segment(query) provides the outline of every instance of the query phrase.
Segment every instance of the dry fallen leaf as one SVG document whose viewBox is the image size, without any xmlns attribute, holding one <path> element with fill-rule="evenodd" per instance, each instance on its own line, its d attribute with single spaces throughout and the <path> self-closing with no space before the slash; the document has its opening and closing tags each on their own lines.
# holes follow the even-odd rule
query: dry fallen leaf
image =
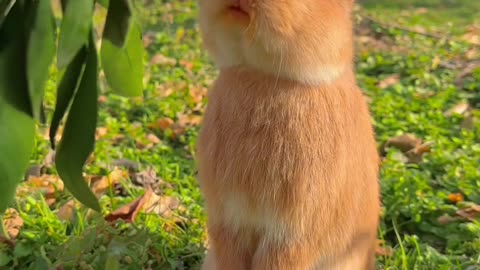
<svg viewBox="0 0 480 270">
<path fill-rule="evenodd" d="M 95 137 L 96 140 L 98 140 L 104 137 L 108 134 L 108 129 L 105 127 L 97 127 Z"/>
<path fill-rule="evenodd" d="M 73 200 L 71 200 L 67 202 L 60 207 L 57 213 L 57 216 L 60 220 L 65 221 L 70 221 L 73 219 L 73 215 L 75 210 L 75 201 Z"/>
<path fill-rule="evenodd" d="M 469 77 L 476 69 L 480 67 L 480 61 L 476 60 L 478 61 L 473 61 L 466 63 L 468 64 L 463 65 L 462 70 L 459 72 L 454 81 L 454 83 L 458 88 L 462 87 L 464 79 L 467 77 Z"/>
<path fill-rule="evenodd" d="M 14 209 L 10 208 L 5 211 L 3 219 L 5 229 L 11 239 L 16 239 L 24 223 L 18 212 Z"/>
<path fill-rule="evenodd" d="M 206 96 L 207 92 L 207 88 L 203 87 L 189 87 L 189 93 L 192 99 L 195 103 L 201 103 L 204 97 Z"/>
<path fill-rule="evenodd" d="M 174 122 L 172 119 L 166 117 L 164 118 L 158 119 L 156 125 L 157 123 L 157 127 L 161 130 L 164 131 L 171 128 L 173 126 Z"/>
<path fill-rule="evenodd" d="M 453 222 L 462 221 L 468 221 L 472 222 L 480 216 L 480 205 L 471 205 L 467 207 L 456 211 L 455 216 L 446 215 L 440 216 L 437 220 L 440 224 L 445 225 Z"/>
<path fill-rule="evenodd" d="M 383 240 L 377 240 L 377 244 L 375 250 L 376 255 L 378 256 L 389 257 L 393 255 L 393 249 L 390 247 L 385 246 L 385 241 Z"/>
<path fill-rule="evenodd" d="M 128 177 L 128 173 L 125 171 L 118 168 L 116 168 L 107 175 L 109 176 L 95 177 L 91 177 L 91 188 L 94 194 L 99 195 L 101 195 L 110 188 L 121 181 L 122 179 L 126 179 Z"/>
<path fill-rule="evenodd" d="M 112 222 L 120 219 L 129 222 L 133 222 L 141 209 L 142 209 L 145 203 L 149 201 L 153 194 L 153 190 L 150 186 L 146 186 L 148 187 L 143 195 L 132 202 L 119 208 L 108 215 L 105 218 L 107 221 Z"/>
<path fill-rule="evenodd" d="M 443 114 L 448 117 L 456 114 L 461 115 L 462 115 L 469 111 L 470 109 L 470 105 L 467 103 L 459 103 L 448 110 Z"/>
<path fill-rule="evenodd" d="M 98 103 L 101 104 L 105 103 L 107 101 L 107 97 L 104 95 L 100 95 L 98 98 Z"/>
<path fill-rule="evenodd" d="M 409 151 L 422 144 L 422 140 L 418 138 L 417 138 L 412 134 L 404 134 L 406 135 L 402 135 L 391 138 L 384 144 L 383 150 L 388 147 L 393 147 L 398 149 L 405 153 Z"/>
<path fill-rule="evenodd" d="M 162 141 L 155 135 L 150 133 L 151 134 L 147 134 L 146 137 L 146 139 L 153 144 L 158 144 Z"/>
<path fill-rule="evenodd" d="M 480 205 L 471 205 L 470 207 L 459 210 L 456 213 L 458 216 L 464 219 L 469 221 L 473 221 L 475 219 L 479 216 L 480 216 Z"/>
<path fill-rule="evenodd" d="M 159 53 L 153 56 L 150 61 L 150 65 L 165 65 L 172 66 L 176 65 L 176 59 L 167 57 Z"/>
<path fill-rule="evenodd" d="M 191 71 L 193 68 L 193 63 L 185 60 L 180 60 L 179 64 L 184 67 L 189 71 Z"/>
<path fill-rule="evenodd" d="M 180 206 L 180 202 L 178 198 L 167 196 L 160 196 L 154 193 L 153 193 L 149 201 L 146 202 L 144 206 L 145 212 L 146 213 L 154 213 L 166 218 L 170 217 L 172 214 L 172 210 L 176 209 Z"/>
<path fill-rule="evenodd" d="M 58 176 L 52 175 L 43 175 L 39 177 L 30 176 L 28 180 L 20 185 L 17 190 L 17 196 L 25 196 L 34 192 L 39 191 L 42 193 L 48 205 L 51 206 L 55 203 L 55 192 L 60 192 L 64 190 L 64 184 Z"/>
<path fill-rule="evenodd" d="M 149 47 L 149 46 L 153 41 L 155 37 L 155 33 L 153 32 L 148 32 L 144 34 L 142 38 L 143 47 L 145 48 Z"/>
<path fill-rule="evenodd" d="M 467 27 L 467 31 L 462 37 L 464 40 L 468 42 L 473 44 L 480 45 L 480 25 L 469 25 L 471 26 Z"/>
<path fill-rule="evenodd" d="M 385 78 L 378 83 L 378 87 L 382 89 L 383 89 L 387 88 L 396 84 L 400 81 L 400 75 L 398 74 L 394 74 Z"/>
<path fill-rule="evenodd" d="M 188 126 L 196 126 L 200 124 L 202 120 L 202 116 L 201 115 L 191 114 L 181 114 L 177 116 L 178 118 L 177 124 L 183 127 Z"/>
<path fill-rule="evenodd" d="M 398 159 L 408 163 L 413 163 L 417 164 L 421 162 L 424 154 L 430 152 L 432 143 L 428 142 L 423 143 L 421 139 L 417 138 L 411 134 L 402 135 L 395 137 L 391 138 L 386 142 L 382 145 L 381 152 L 382 156 L 385 156 L 388 148 L 391 147 L 398 149 L 405 155 Z"/>
</svg>

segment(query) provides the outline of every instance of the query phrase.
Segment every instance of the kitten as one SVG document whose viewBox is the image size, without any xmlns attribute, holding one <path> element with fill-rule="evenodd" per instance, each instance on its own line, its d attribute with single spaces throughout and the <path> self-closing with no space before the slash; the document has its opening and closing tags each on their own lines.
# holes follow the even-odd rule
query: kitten
<svg viewBox="0 0 480 270">
<path fill-rule="evenodd" d="M 353 67 L 352 30 L 351 14 L 354 0 L 199 0 L 200 13 L 199 20 L 204 44 L 220 71 L 219 75 L 209 93 L 209 101 L 198 140 L 198 161 L 200 187 L 206 203 L 210 247 L 202 269 L 209 270 L 261 270 L 268 269 L 285 270 L 336 269 L 340 270 L 375 269 L 374 255 L 380 208 L 378 177 L 378 157 L 370 116 L 366 102 L 356 84 Z"/>
</svg>

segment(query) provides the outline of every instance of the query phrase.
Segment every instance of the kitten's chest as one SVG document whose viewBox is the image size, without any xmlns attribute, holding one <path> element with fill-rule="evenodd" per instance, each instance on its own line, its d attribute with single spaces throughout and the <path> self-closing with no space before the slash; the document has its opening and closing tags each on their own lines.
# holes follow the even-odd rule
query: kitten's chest
<svg viewBox="0 0 480 270">
<path fill-rule="evenodd" d="M 251 193 L 253 189 L 279 196 L 287 192 L 293 183 L 300 184 L 314 168 L 322 154 L 322 149 L 328 150 L 328 146 L 319 148 L 319 144 L 329 136 L 335 136 L 324 133 L 335 131 L 335 127 L 331 125 L 332 115 L 327 113 L 325 108 L 307 95 L 293 95 L 289 93 L 281 93 L 269 95 L 254 94 L 248 93 L 229 95 L 222 93 L 212 97 L 205 115 L 199 139 L 198 152 L 201 168 L 210 180 L 219 183 L 228 183 L 228 187 L 237 190 L 243 190 L 247 193 Z"/>
</svg>

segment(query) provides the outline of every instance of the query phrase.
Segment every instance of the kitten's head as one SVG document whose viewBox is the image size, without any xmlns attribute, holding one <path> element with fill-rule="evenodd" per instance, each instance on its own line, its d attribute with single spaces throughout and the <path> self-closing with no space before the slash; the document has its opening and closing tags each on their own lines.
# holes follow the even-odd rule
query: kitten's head
<svg viewBox="0 0 480 270">
<path fill-rule="evenodd" d="M 352 36 L 351 13 L 354 0 L 199 0 L 200 8 L 200 26 L 205 46 L 220 69 L 236 66 L 241 66 L 249 68 L 282 78 L 294 80 L 309 84 L 327 83 L 337 78 L 345 70 L 352 66 Z"/>
</svg>

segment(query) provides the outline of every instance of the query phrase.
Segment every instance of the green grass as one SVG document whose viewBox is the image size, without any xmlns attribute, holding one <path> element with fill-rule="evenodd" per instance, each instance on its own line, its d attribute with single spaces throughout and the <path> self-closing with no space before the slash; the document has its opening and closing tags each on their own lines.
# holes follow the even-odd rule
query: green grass
<svg viewBox="0 0 480 270">
<path fill-rule="evenodd" d="M 409 26 L 415 26 L 425 28 L 429 30 L 440 31 L 444 31 L 448 30 L 452 33 L 464 33 L 469 25 L 480 23 L 480 18 L 478 15 L 480 12 L 480 2 L 467 0 L 397 0 L 385 1 L 373 0 L 359 0 L 358 2 L 370 12 L 381 19 L 382 21 Z"/>
<path fill-rule="evenodd" d="M 18 197 L 14 207 L 19 211 L 24 223 L 14 247 L 0 243 L 0 269 L 44 269 L 61 266 L 65 269 L 104 269 L 105 265 L 119 264 L 121 269 L 196 269 L 204 255 L 205 231 L 205 214 L 196 179 L 194 156 L 198 126 L 188 127 L 185 133 L 173 139 L 173 129 L 162 130 L 156 127 L 157 119 L 170 118 L 177 122 L 179 114 L 191 114 L 196 111 L 202 112 L 206 99 L 202 100 L 202 107 L 190 92 L 210 85 L 216 72 L 201 46 L 195 16 L 197 7 L 192 0 L 162 1 L 156 0 L 147 8 L 139 8 L 146 32 L 153 33 L 146 60 L 158 54 L 174 59 L 176 63 L 167 63 L 146 67 L 150 78 L 146 86 L 144 99 L 128 99 L 105 93 L 106 101 L 102 103 L 98 126 L 107 128 L 107 134 L 97 141 L 94 158 L 86 168 L 86 175 L 106 175 L 112 171 L 116 159 L 128 159 L 139 165 L 138 172 L 153 168 L 163 183 L 159 188 L 163 195 L 178 198 L 181 204 L 171 215 L 161 215 L 140 213 L 134 224 L 121 222 L 110 226 L 100 215 L 77 206 L 71 221 L 60 221 L 56 215 L 61 206 L 72 198 L 66 192 L 56 193 L 56 203 L 49 207 L 42 196 L 34 194 Z M 480 220 L 460 221 L 442 225 L 437 219 L 446 214 L 454 216 L 456 211 L 471 204 L 480 203 L 480 111 L 480 68 L 475 69 L 459 83 L 455 81 L 467 59 L 465 55 L 473 49 L 472 45 L 450 40 L 445 41 L 392 29 L 385 29 L 374 23 L 368 26 L 373 39 L 382 40 L 394 49 L 371 46 L 358 52 L 356 61 L 359 84 L 369 98 L 379 147 L 390 138 L 402 134 L 411 133 L 425 141 L 433 143 L 431 153 L 426 153 L 419 164 L 406 164 L 402 153 L 394 149 L 388 149 L 381 171 L 382 200 L 384 207 L 379 235 L 394 251 L 391 256 L 378 257 L 378 269 L 480 269 Z M 447 31 L 439 22 L 446 11 L 460 28 L 475 21 L 475 8 L 480 6 L 476 1 L 464 0 L 465 5 L 448 6 L 449 1 L 387 1 L 366 1 L 367 12 L 387 18 L 391 16 L 404 27 L 410 27 L 411 17 L 400 12 L 421 2 L 432 16 L 423 18 L 425 24 Z M 113 187 L 100 200 L 106 214 L 139 197 L 145 190 L 125 177 L 122 186 Z M 31 165 L 41 164 L 48 150 L 48 141 L 43 137 L 44 129 L 40 126 Z M 469 115 L 444 116 L 446 111 L 457 104 L 468 102 L 472 108 L 473 126 L 461 125 Z M 57 73 L 52 69 L 47 94 L 46 106 L 49 113 L 53 111 Z M 399 80 L 383 89 L 377 86 L 380 81 L 395 74 L 399 74 Z M 465 200 L 457 204 L 451 202 L 447 197 L 453 193 L 462 193 Z M 145 137 L 152 133 L 162 140 L 151 147 L 141 147 L 151 143 Z M 55 174 L 54 168 L 46 168 L 48 174 Z M 172 94 L 163 97 L 168 90 Z"/>
</svg>

